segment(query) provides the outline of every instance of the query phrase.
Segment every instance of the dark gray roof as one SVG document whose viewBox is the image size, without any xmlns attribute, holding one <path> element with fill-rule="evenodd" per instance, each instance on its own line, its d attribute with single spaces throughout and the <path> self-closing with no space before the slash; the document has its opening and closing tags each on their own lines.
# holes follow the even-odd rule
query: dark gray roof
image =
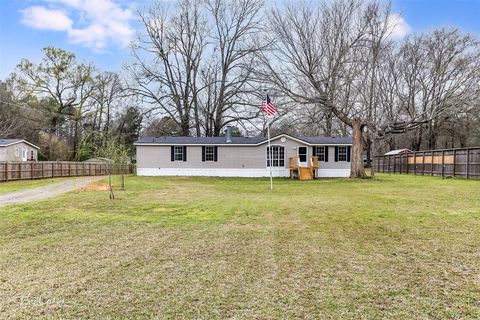
<svg viewBox="0 0 480 320">
<path fill-rule="evenodd" d="M 135 143 L 140 144 L 197 144 L 202 145 L 209 144 L 213 144 L 217 145 L 222 144 L 227 144 L 226 137 L 196 137 L 174 136 L 167 136 L 163 137 L 142 137 Z M 232 142 L 228 144 L 256 144 L 261 142 L 266 139 L 263 137 L 232 137 Z"/>
<path fill-rule="evenodd" d="M 311 144 L 333 144 L 331 145 L 340 144 L 352 144 L 352 137 L 336 137 L 316 136 L 301 136 L 296 138 L 307 142 Z"/>
<path fill-rule="evenodd" d="M 230 144 L 251 145 L 255 145 L 267 141 L 267 137 L 232 137 L 232 143 L 226 143 L 226 137 L 196 137 L 174 136 L 165 136 L 163 137 L 142 137 L 134 144 L 158 144 L 162 145 L 179 144 L 217 145 Z M 329 144 L 333 145 L 338 144 L 352 144 L 352 137 L 332 137 L 314 136 L 308 137 L 304 137 L 292 137 L 306 142 L 308 144 Z M 279 135 L 271 138 L 274 139 L 280 135 Z"/>
<path fill-rule="evenodd" d="M 21 139 L 0 139 L 0 146 L 4 146 L 14 143 L 24 141 Z"/>
</svg>

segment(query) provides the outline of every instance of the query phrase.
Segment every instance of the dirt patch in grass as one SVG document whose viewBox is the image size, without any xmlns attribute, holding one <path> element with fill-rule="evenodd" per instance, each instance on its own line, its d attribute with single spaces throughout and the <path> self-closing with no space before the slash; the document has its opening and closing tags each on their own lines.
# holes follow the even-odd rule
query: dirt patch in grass
<svg viewBox="0 0 480 320">
<path fill-rule="evenodd" d="M 81 188 L 80 190 L 85 192 L 98 191 L 108 191 L 110 190 L 108 182 L 104 181 L 98 181 Z"/>
</svg>

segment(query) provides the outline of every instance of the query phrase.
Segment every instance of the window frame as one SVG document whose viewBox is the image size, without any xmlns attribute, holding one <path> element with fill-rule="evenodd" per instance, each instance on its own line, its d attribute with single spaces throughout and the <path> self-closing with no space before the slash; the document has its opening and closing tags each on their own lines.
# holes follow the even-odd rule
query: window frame
<svg viewBox="0 0 480 320">
<path fill-rule="evenodd" d="M 214 162 L 215 160 L 215 147 L 210 145 L 206 145 L 205 148 L 205 162 Z M 209 150 L 210 149 L 212 150 Z"/>
<path fill-rule="evenodd" d="M 325 148 L 327 148 L 327 146 L 316 146 L 316 153 L 315 153 L 318 158 L 318 162 L 319 161 L 325 162 L 326 156 Z"/>
<path fill-rule="evenodd" d="M 179 146 L 175 145 L 174 148 L 174 161 L 184 161 L 185 156 L 184 153 L 184 148 L 183 146 Z M 181 151 L 179 152 L 178 153 L 178 148 Z M 180 156 L 178 159 L 177 156 Z"/>
<path fill-rule="evenodd" d="M 285 147 L 281 145 L 272 145 L 269 147 L 273 150 L 269 153 L 269 148 L 267 145 L 266 152 L 266 167 L 269 168 L 269 167 L 276 168 L 284 168 L 285 166 Z M 270 164 L 272 161 L 273 165 L 271 167 Z M 270 157 L 269 158 L 271 152 L 272 156 Z"/>
<path fill-rule="evenodd" d="M 346 146 L 338 146 L 338 162 L 347 162 L 348 157 L 347 155 L 348 151 L 348 147 Z M 344 159 L 341 158 L 345 157 L 344 158 Z"/>
</svg>

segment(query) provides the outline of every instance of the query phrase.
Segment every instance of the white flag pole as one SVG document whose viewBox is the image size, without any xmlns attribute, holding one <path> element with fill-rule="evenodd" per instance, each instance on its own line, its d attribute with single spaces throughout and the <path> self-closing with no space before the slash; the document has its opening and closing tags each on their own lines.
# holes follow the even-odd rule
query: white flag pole
<svg viewBox="0 0 480 320">
<path fill-rule="evenodd" d="M 268 148 L 269 152 L 267 152 L 267 156 L 270 155 L 269 167 L 270 181 L 270 190 L 273 191 L 273 183 L 272 172 L 273 154 L 271 147 L 270 140 L 269 120 L 267 114 L 267 130 L 268 144 Z"/>
<path fill-rule="evenodd" d="M 268 112 L 265 112 L 266 114 L 267 134 L 268 145 L 267 156 L 267 161 L 269 155 L 269 166 L 270 186 L 270 190 L 273 191 L 273 181 L 272 174 L 273 156 L 273 152 L 271 148 L 270 133 L 270 128 L 269 130 L 270 124 Z M 266 90 L 264 90 L 265 92 L 264 103 L 267 104 L 267 95 Z M 263 107 L 263 103 L 262 101 L 262 105 Z"/>
</svg>

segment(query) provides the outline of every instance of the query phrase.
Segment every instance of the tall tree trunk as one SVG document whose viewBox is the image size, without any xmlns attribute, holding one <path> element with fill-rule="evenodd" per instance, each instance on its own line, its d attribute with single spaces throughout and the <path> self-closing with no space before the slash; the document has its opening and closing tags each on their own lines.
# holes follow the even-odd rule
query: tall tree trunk
<svg viewBox="0 0 480 320">
<path fill-rule="evenodd" d="M 73 149 L 73 159 L 76 161 L 78 161 L 78 149 L 79 131 L 79 124 L 78 120 L 75 120 L 74 134 Z"/>
<path fill-rule="evenodd" d="M 372 151 L 372 140 L 370 136 L 369 135 L 366 139 L 366 143 L 365 148 L 367 160 L 366 162 L 366 166 L 369 167 L 371 166 L 371 160 L 370 162 Z"/>
<path fill-rule="evenodd" d="M 222 120 L 221 116 L 220 116 L 215 119 L 214 124 L 213 136 L 220 136 L 221 132 L 222 124 Z"/>
<path fill-rule="evenodd" d="M 359 118 L 355 117 L 352 122 L 352 143 L 351 166 L 351 171 L 350 178 L 366 178 L 366 174 L 364 169 L 363 160 L 364 145 L 363 140 L 362 124 Z"/>
<path fill-rule="evenodd" d="M 431 122 L 429 125 L 428 138 L 428 145 L 430 150 L 434 150 L 436 147 L 436 126 L 434 122 Z M 435 121 L 434 119 L 433 121 Z"/>
<path fill-rule="evenodd" d="M 190 122 L 188 116 L 183 116 L 185 117 L 182 117 L 180 126 L 181 130 L 181 135 L 184 136 L 190 136 Z"/>
<path fill-rule="evenodd" d="M 331 111 L 327 111 L 326 113 L 325 120 L 326 121 L 325 134 L 327 136 L 332 136 L 332 128 L 333 118 L 333 114 Z"/>
</svg>

